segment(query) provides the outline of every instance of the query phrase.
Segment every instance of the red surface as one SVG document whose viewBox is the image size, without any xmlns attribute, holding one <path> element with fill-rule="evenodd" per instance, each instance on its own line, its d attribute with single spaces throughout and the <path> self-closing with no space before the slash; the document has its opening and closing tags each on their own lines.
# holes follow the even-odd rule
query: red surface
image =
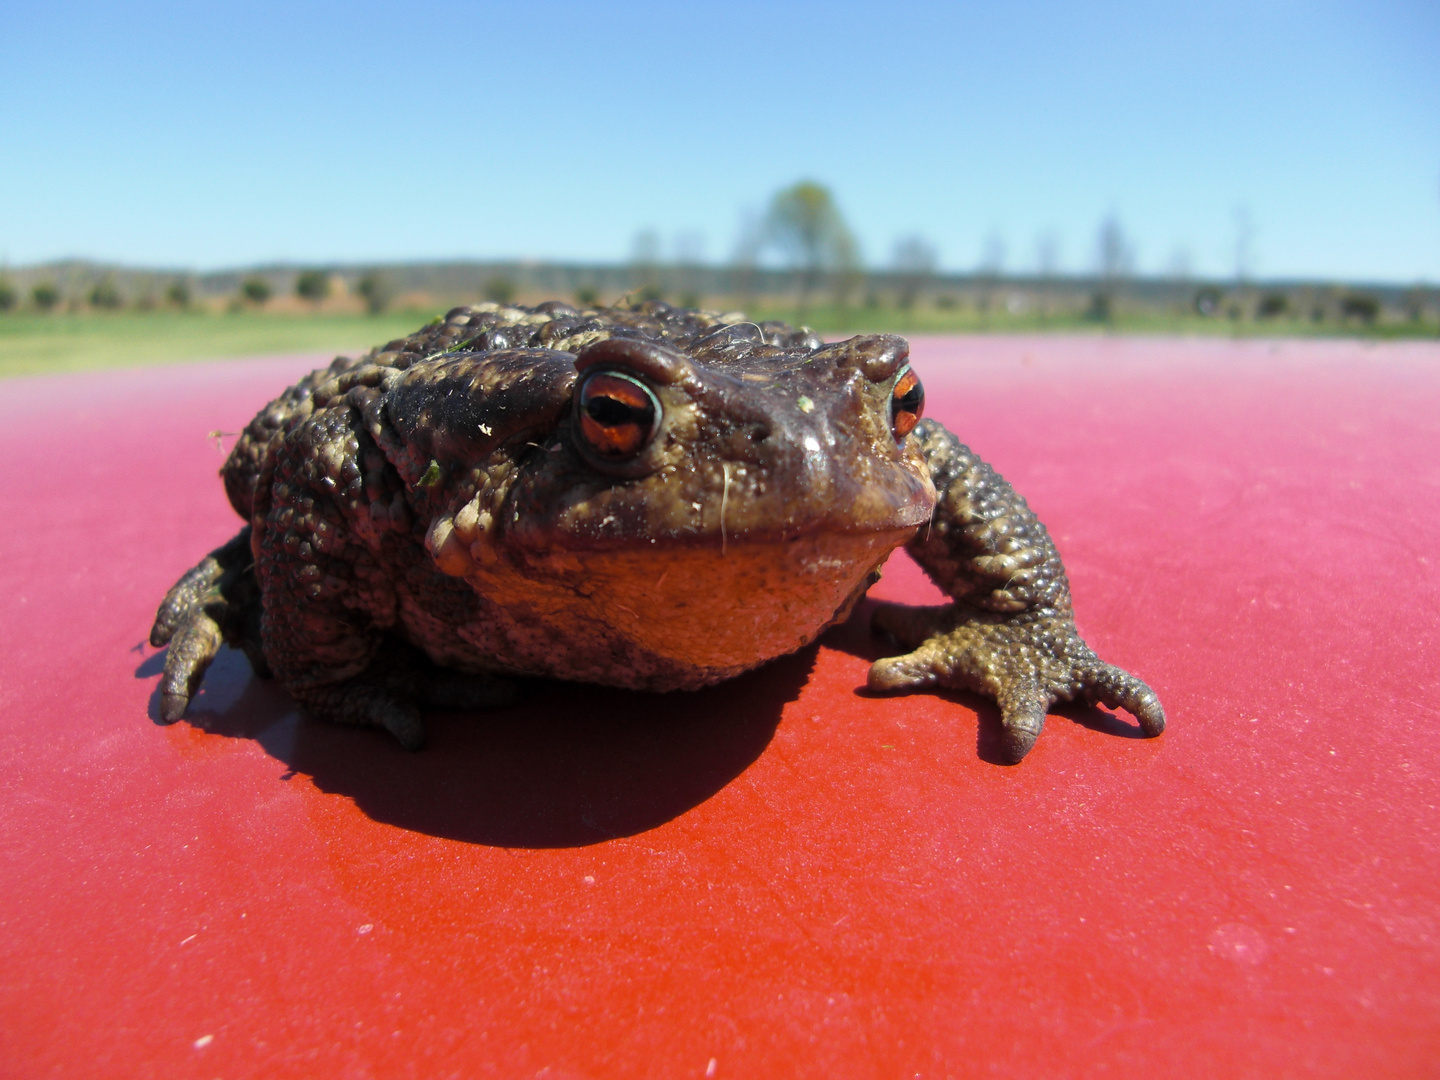
<svg viewBox="0 0 1440 1080">
<path fill-rule="evenodd" d="M 14 1076 L 385 1076 L 702 1077 L 781 1077 L 1435 1075 L 1440 1051 L 1440 903 L 1436 613 L 1440 520 L 1440 346 L 998 338 L 917 342 L 931 408 L 1015 483 L 1054 531 L 1070 570 L 1082 630 L 1103 656 L 1146 677 L 1166 702 L 1171 730 L 1152 742 L 1102 711 L 1054 713 L 1034 752 L 1017 768 L 994 764 L 995 710 L 970 695 L 869 698 L 856 691 L 878 646 L 856 620 L 804 653 L 713 691 L 668 698 L 542 685 L 520 706 L 484 717 L 435 716 L 425 752 L 407 756 L 386 736 L 310 723 L 234 654 L 218 661 L 188 723 L 155 725 L 158 659 L 143 642 L 157 601 L 177 574 L 237 527 L 214 474 L 221 457 L 206 432 L 235 429 L 309 361 L 265 361 L 0 382 L 0 723 L 0 1062 Z M 920 601 L 931 595 L 912 566 L 893 569 L 878 594 Z"/>
</svg>

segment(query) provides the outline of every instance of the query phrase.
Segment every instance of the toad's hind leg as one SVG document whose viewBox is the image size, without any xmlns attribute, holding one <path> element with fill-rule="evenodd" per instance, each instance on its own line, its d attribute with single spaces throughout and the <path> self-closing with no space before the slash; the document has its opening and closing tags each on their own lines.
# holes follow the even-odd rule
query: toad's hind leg
<svg viewBox="0 0 1440 1080">
<path fill-rule="evenodd" d="M 512 683 L 484 675 L 470 675 L 436 667 L 418 649 L 388 633 L 368 641 L 351 643 L 364 649 L 364 659 L 340 667 L 323 665 L 312 658 L 307 671 L 281 680 L 308 712 L 322 720 L 385 729 L 407 750 L 419 750 L 426 742 L 426 730 L 421 715 L 421 707 L 459 711 L 476 711 L 505 706 L 517 697 Z M 306 620 L 312 643 L 324 644 L 319 621 L 313 614 Z M 267 625 L 267 642 L 278 642 L 284 631 Z"/>
<path fill-rule="evenodd" d="M 148 638 L 153 647 L 168 646 L 161 688 L 161 721 L 171 724 L 182 717 L 222 643 L 244 649 L 258 675 L 269 676 L 260 642 L 261 607 L 250 552 L 250 527 L 244 528 L 226 544 L 209 555 L 174 584 L 162 602 Z"/>
<path fill-rule="evenodd" d="M 900 690 L 936 686 L 964 688 L 993 697 L 1000 706 L 1006 752 L 1013 762 L 1025 757 L 1039 735 L 1047 709 L 1057 700 L 1082 700 L 1131 711 L 1147 736 L 1159 735 L 1165 727 L 1165 714 L 1157 696 L 1143 681 L 1099 659 L 1075 630 L 1068 583 L 1058 554 L 1043 525 L 1007 483 L 942 426 L 927 419 L 914 430 L 939 494 L 933 522 L 906 549 L 955 602 L 937 608 L 882 607 L 875 616 L 876 625 L 892 634 L 910 653 L 877 661 L 869 673 L 868 685 L 874 690 Z"/>
<path fill-rule="evenodd" d="M 256 572 L 265 597 L 262 644 L 279 681 L 314 717 L 337 722 L 385 729 L 408 749 L 419 749 L 426 739 L 420 706 L 472 709 L 504 704 L 510 688 L 483 676 L 465 676 L 439 669 L 404 636 L 401 615 L 406 596 L 424 595 L 431 607 L 447 611 L 453 624 L 464 622 L 475 596 L 466 583 L 429 569 L 429 560 L 404 511 L 400 479 L 384 461 L 357 415 L 346 405 L 319 410 L 286 432 L 274 449 L 274 469 L 257 483 L 253 518 L 258 535 Z M 391 508 L 382 517 L 371 513 L 376 503 Z"/>
</svg>

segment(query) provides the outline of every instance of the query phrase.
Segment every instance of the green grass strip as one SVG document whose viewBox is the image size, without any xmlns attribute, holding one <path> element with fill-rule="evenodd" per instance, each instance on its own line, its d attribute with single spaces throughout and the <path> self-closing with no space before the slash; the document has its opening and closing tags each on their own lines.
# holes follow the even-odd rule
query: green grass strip
<svg viewBox="0 0 1440 1080">
<path fill-rule="evenodd" d="M 229 358 L 312 352 L 352 355 L 414 331 L 435 313 L 431 312 L 402 312 L 379 315 L 275 315 L 245 312 L 230 314 L 154 312 L 124 312 L 110 314 L 0 315 L 0 377 Z"/>
<path fill-rule="evenodd" d="M 0 314 L 0 377 L 294 353 L 355 354 L 413 332 L 435 315 L 435 311 L 403 311 L 380 314 L 285 314 L 245 311 L 230 313 L 129 311 L 112 313 Z M 810 326 L 830 338 L 859 333 L 943 334 L 950 333 L 1064 333 L 1185 334 L 1247 337 L 1356 337 L 1370 340 L 1435 337 L 1438 329 L 1434 321 L 1342 326 L 1287 319 L 1256 322 L 1154 312 L 1119 313 L 1112 321 L 1100 322 L 1073 315 L 920 308 L 912 310 L 814 305 L 805 310 L 760 304 L 748 311 L 755 320 L 777 319 Z"/>
</svg>

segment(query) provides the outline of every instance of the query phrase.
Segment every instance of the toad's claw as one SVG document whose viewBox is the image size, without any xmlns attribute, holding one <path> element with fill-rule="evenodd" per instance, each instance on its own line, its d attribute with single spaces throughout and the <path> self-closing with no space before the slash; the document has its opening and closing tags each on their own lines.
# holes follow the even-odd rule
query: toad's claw
<svg viewBox="0 0 1440 1080">
<path fill-rule="evenodd" d="M 871 667 L 867 682 L 870 690 L 881 691 L 913 690 L 936 685 L 960 685 L 996 698 L 1000 706 L 1006 758 L 1017 763 L 1029 752 L 1041 732 L 1048 707 L 1054 699 L 1041 692 L 1035 678 L 1018 678 L 993 688 L 979 686 L 972 680 L 957 681 L 947 659 L 943 642 L 932 641 L 909 654 L 876 661 Z"/>
<path fill-rule="evenodd" d="M 223 642 L 244 648 L 258 674 L 268 673 L 258 645 L 260 606 L 250 567 L 249 527 L 186 573 L 167 593 L 152 627 L 149 640 L 153 647 L 168 646 L 160 689 L 160 714 L 162 723 L 171 724 L 182 718 Z"/>
<path fill-rule="evenodd" d="M 412 704 L 391 701 L 377 704 L 377 708 L 372 712 L 372 719 L 379 726 L 390 732 L 405 750 L 416 751 L 424 746 L 426 739 L 426 731 L 418 709 Z"/>
<path fill-rule="evenodd" d="M 1001 710 L 1005 757 L 1012 763 L 1018 763 L 1028 754 L 1042 730 L 1047 710 L 1053 699 L 1043 693 L 1032 678 L 1004 687 L 996 697 Z"/>
<path fill-rule="evenodd" d="M 1165 730 L 1166 720 L 1164 709 L 1154 691 L 1142 681 L 1117 667 L 1103 663 L 1088 672 L 1080 690 L 1080 697 L 1089 702 L 1102 704 L 1111 709 L 1123 708 L 1136 717 L 1143 732 L 1149 737 L 1156 737 Z"/>
<path fill-rule="evenodd" d="M 873 663 L 868 674 L 867 685 L 870 690 L 885 692 L 922 689 L 941 683 L 941 674 L 945 666 L 945 659 L 942 649 L 933 642 L 928 643 L 908 654 L 878 660 Z"/>
<path fill-rule="evenodd" d="M 994 698 L 1000 706 L 1006 756 L 1016 763 L 1028 753 L 1041 731 L 1048 706 L 1059 700 L 1081 699 L 1131 711 L 1148 737 L 1162 733 L 1166 717 L 1157 696 L 1145 683 L 1121 669 L 1101 662 L 1079 637 L 1069 619 L 1062 616 L 1015 619 L 953 605 L 948 608 L 907 609 L 888 606 L 877 610 L 875 622 L 905 645 L 928 633 L 911 653 L 875 661 L 867 681 L 873 691 L 894 691 L 939 686 L 968 689 Z"/>
<path fill-rule="evenodd" d="M 188 613 L 185 619 L 170 636 L 161 685 L 161 720 L 169 725 L 182 718 L 192 697 L 199 687 L 205 673 L 223 642 L 223 634 L 219 625 L 202 607 Z"/>
</svg>

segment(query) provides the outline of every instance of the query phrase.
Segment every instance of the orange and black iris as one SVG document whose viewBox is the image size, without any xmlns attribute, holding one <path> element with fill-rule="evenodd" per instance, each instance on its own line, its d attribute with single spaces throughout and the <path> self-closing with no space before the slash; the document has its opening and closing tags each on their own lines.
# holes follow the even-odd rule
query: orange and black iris
<svg viewBox="0 0 1440 1080">
<path fill-rule="evenodd" d="M 893 387 L 891 402 L 891 420 L 893 434 L 897 441 L 902 441 L 913 429 L 923 415 L 924 405 L 924 389 L 918 377 L 908 366 L 903 371 Z"/>
<path fill-rule="evenodd" d="M 647 445 L 658 427 L 660 408 L 652 392 L 636 378 L 616 372 L 599 371 L 588 376 L 581 387 L 579 399 L 580 431 L 592 450 L 603 457 L 616 460 L 632 457 Z"/>
</svg>

